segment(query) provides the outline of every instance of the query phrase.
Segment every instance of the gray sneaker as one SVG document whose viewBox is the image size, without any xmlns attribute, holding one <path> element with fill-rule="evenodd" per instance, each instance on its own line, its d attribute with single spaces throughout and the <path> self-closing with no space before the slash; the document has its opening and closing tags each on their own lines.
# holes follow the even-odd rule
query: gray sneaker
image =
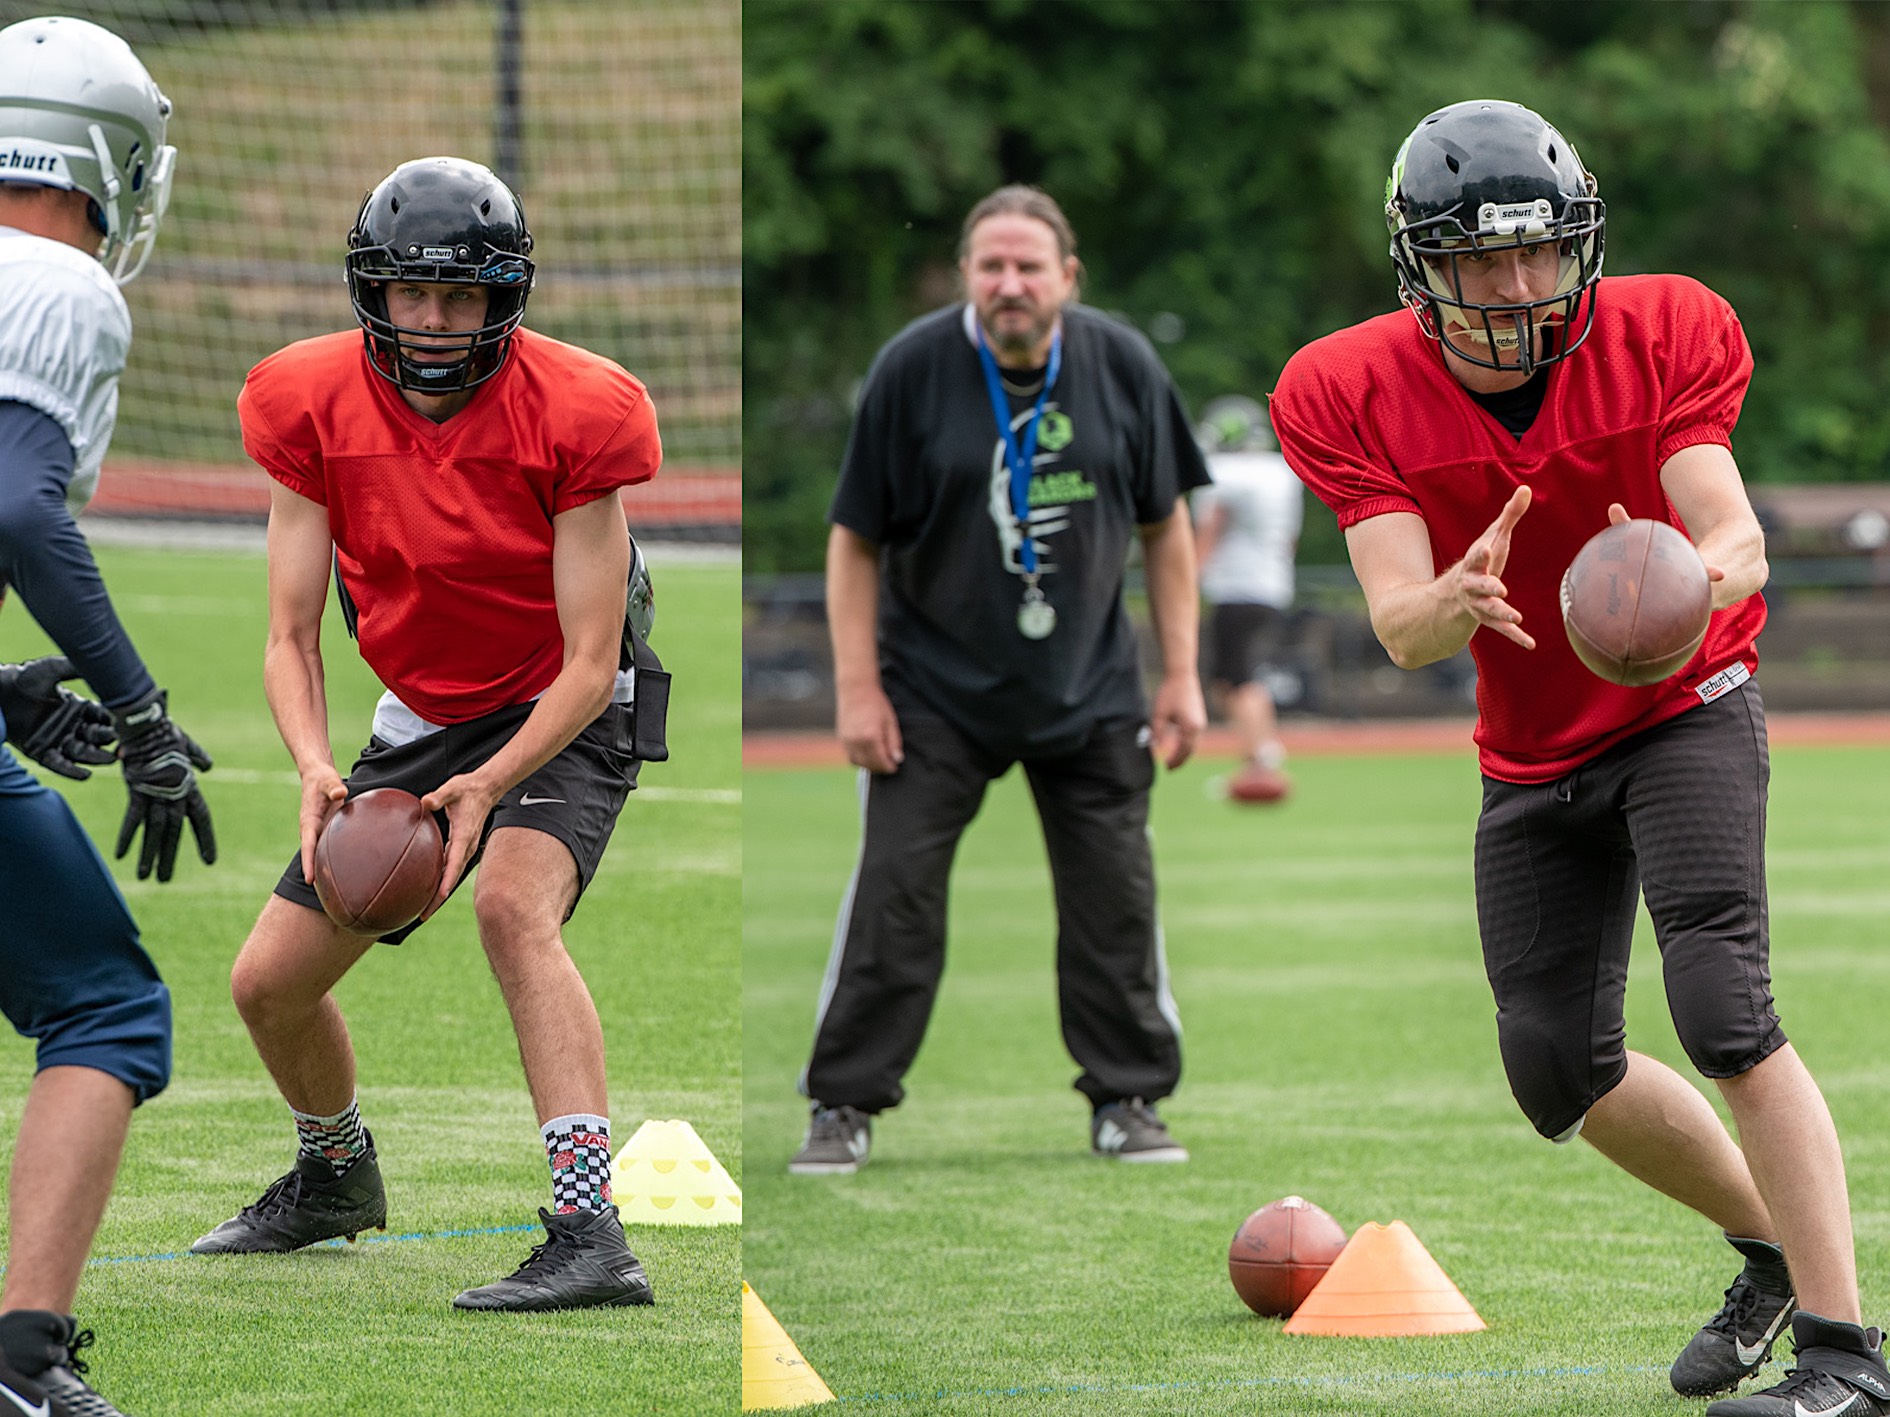
<svg viewBox="0 0 1890 1417">
<path fill-rule="evenodd" d="M 1129 1162 L 1186 1162 L 1189 1158 L 1188 1151 L 1174 1140 L 1151 1105 L 1138 1098 L 1127 1098 L 1106 1104 L 1095 1111 L 1091 1127 L 1093 1154 Z"/>
<path fill-rule="evenodd" d="M 804 1144 L 790 1161 L 788 1169 L 791 1174 L 812 1175 L 853 1174 L 868 1160 L 871 1140 L 871 1115 L 850 1106 L 828 1107 L 818 1104 L 813 1107 Z"/>
<path fill-rule="evenodd" d="M 1673 1364 L 1670 1381 L 1677 1392 L 1687 1396 L 1707 1396 L 1731 1390 L 1764 1365 L 1777 1338 L 1792 1319 L 1795 1309 L 1793 1286 L 1781 1249 L 1767 1241 L 1729 1236 L 1728 1241 L 1746 1260 L 1745 1266 L 1726 1292 L 1723 1307 L 1695 1336 Z"/>
</svg>

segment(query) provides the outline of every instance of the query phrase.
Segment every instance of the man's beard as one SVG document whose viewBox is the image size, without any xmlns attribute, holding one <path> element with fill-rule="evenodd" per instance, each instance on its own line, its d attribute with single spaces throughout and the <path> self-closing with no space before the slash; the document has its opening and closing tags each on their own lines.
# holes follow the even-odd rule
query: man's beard
<svg viewBox="0 0 1890 1417">
<path fill-rule="evenodd" d="M 995 353 L 1018 358 L 1035 356 L 1041 343 L 1046 339 L 1054 327 L 1058 314 L 1056 310 L 1043 311 L 1037 307 L 1016 303 L 1010 303 L 993 307 L 989 321 L 980 316 L 980 324 Z M 1027 317 L 1027 324 L 1020 328 L 1014 324 L 1008 325 L 1005 333 L 994 329 L 993 324 L 1003 314 L 1020 314 Z"/>
</svg>

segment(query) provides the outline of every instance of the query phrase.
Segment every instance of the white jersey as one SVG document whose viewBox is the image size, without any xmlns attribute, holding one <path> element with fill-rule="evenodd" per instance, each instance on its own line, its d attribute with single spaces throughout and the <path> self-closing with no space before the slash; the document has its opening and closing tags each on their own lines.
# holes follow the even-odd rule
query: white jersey
<svg viewBox="0 0 1890 1417">
<path fill-rule="evenodd" d="M 67 497 L 75 514 L 91 500 L 115 423 L 119 379 L 125 365 L 131 337 L 130 313 L 121 292 L 97 259 L 67 244 L 0 225 L 0 400 L 21 402 L 45 413 L 62 426 L 75 452 L 75 471 Z"/>
<path fill-rule="evenodd" d="M 1213 484 L 1194 493 L 1194 510 L 1204 523 L 1217 507 L 1225 511 L 1225 520 L 1201 572 L 1202 593 L 1213 603 L 1259 603 L 1287 610 L 1294 599 L 1294 555 L 1303 520 L 1303 486 L 1277 452 L 1227 452 L 1208 457 Z"/>
</svg>

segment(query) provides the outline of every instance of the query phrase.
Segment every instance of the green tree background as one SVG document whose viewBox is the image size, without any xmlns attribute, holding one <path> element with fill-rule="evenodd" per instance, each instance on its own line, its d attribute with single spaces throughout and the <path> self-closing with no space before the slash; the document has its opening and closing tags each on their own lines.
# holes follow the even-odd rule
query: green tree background
<svg viewBox="0 0 1890 1417">
<path fill-rule="evenodd" d="M 1427 111 L 1466 97 L 1505 97 L 1539 109 L 1575 143 L 1609 203 L 1608 273 L 1675 270 L 1703 279 L 1739 309 L 1759 364 L 1735 446 L 1749 482 L 1876 480 L 1890 467 L 1890 5 L 1876 0 L 940 0 L 747 0 L 744 12 L 744 539 L 748 570 L 811 570 L 820 564 L 826 504 L 846 437 L 852 395 L 876 348 L 909 318 L 954 299 L 957 225 L 972 202 L 1005 180 L 1041 183 L 1069 212 L 1086 266 L 1084 297 L 1150 332 L 1192 408 L 1223 392 L 1266 392 L 1289 355 L 1307 340 L 1397 305 L 1382 212 L 1384 179 L 1399 141 Z M 1343 560 L 1337 529 L 1313 506 L 1301 559 Z"/>
</svg>

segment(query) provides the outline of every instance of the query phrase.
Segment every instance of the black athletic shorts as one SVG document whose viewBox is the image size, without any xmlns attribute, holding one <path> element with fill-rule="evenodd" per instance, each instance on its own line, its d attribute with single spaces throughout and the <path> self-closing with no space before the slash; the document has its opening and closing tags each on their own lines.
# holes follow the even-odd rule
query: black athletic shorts
<svg viewBox="0 0 1890 1417">
<path fill-rule="evenodd" d="M 493 829 L 520 826 L 543 831 L 564 843 L 577 863 L 580 896 L 595 873 L 627 795 L 634 788 L 641 762 L 632 756 L 633 717 L 628 705 L 611 704 L 558 754 L 505 794 L 488 817 L 479 845 L 460 876 L 460 884 L 470 876 Z M 464 724 L 451 725 L 398 747 L 373 737 L 344 780 L 352 794 L 380 787 L 399 787 L 422 797 L 453 776 L 476 769 L 509 742 L 530 714 L 533 703 L 510 706 Z M 299 849 L 277 884 L 274 894 L 319 911 L 319 898 L 302 873 Z M 397 944 L 419 927 L 419 922 L 380 938 L 383 943 Z M 443 832 L 447 820 L 438 814 Z"/>
<path fill-rule="evenodd" d="M 1284 652 L 1288 622 L 1288 614 L 1273 606 L 1259 603 L 1239 602 L 1213 605 L 1209 625 L 1211 682 L 1237 686 L 1256 680 L 1264 670 L 1278 664 Z"/>
<path fill-rule="evenodd" d="M 1645 900 L 1660 953 L 1669 1007 L 1679 1040 L 1697 1069 L 1709 1078 L 1737 1077 L 1786 1042 L 1770 993 L 1764 841 L 1769 764 L 1764 715 L 1757 683 L 1741 687 L 1622 742 L 1553 783 L 1517 785 L 1486 778 L 1475 852 L 1477 906 L 1486 970 L 1495 996 L 1499 1041 L 1512 1092 L 1539 1132 L 1554 1139 L 1569 1138 L 1591 1105 L 1622 1080 L 1627 1067 L 1624 1006 L 1629 954 L 1638 901 Z"/>
</svg>

